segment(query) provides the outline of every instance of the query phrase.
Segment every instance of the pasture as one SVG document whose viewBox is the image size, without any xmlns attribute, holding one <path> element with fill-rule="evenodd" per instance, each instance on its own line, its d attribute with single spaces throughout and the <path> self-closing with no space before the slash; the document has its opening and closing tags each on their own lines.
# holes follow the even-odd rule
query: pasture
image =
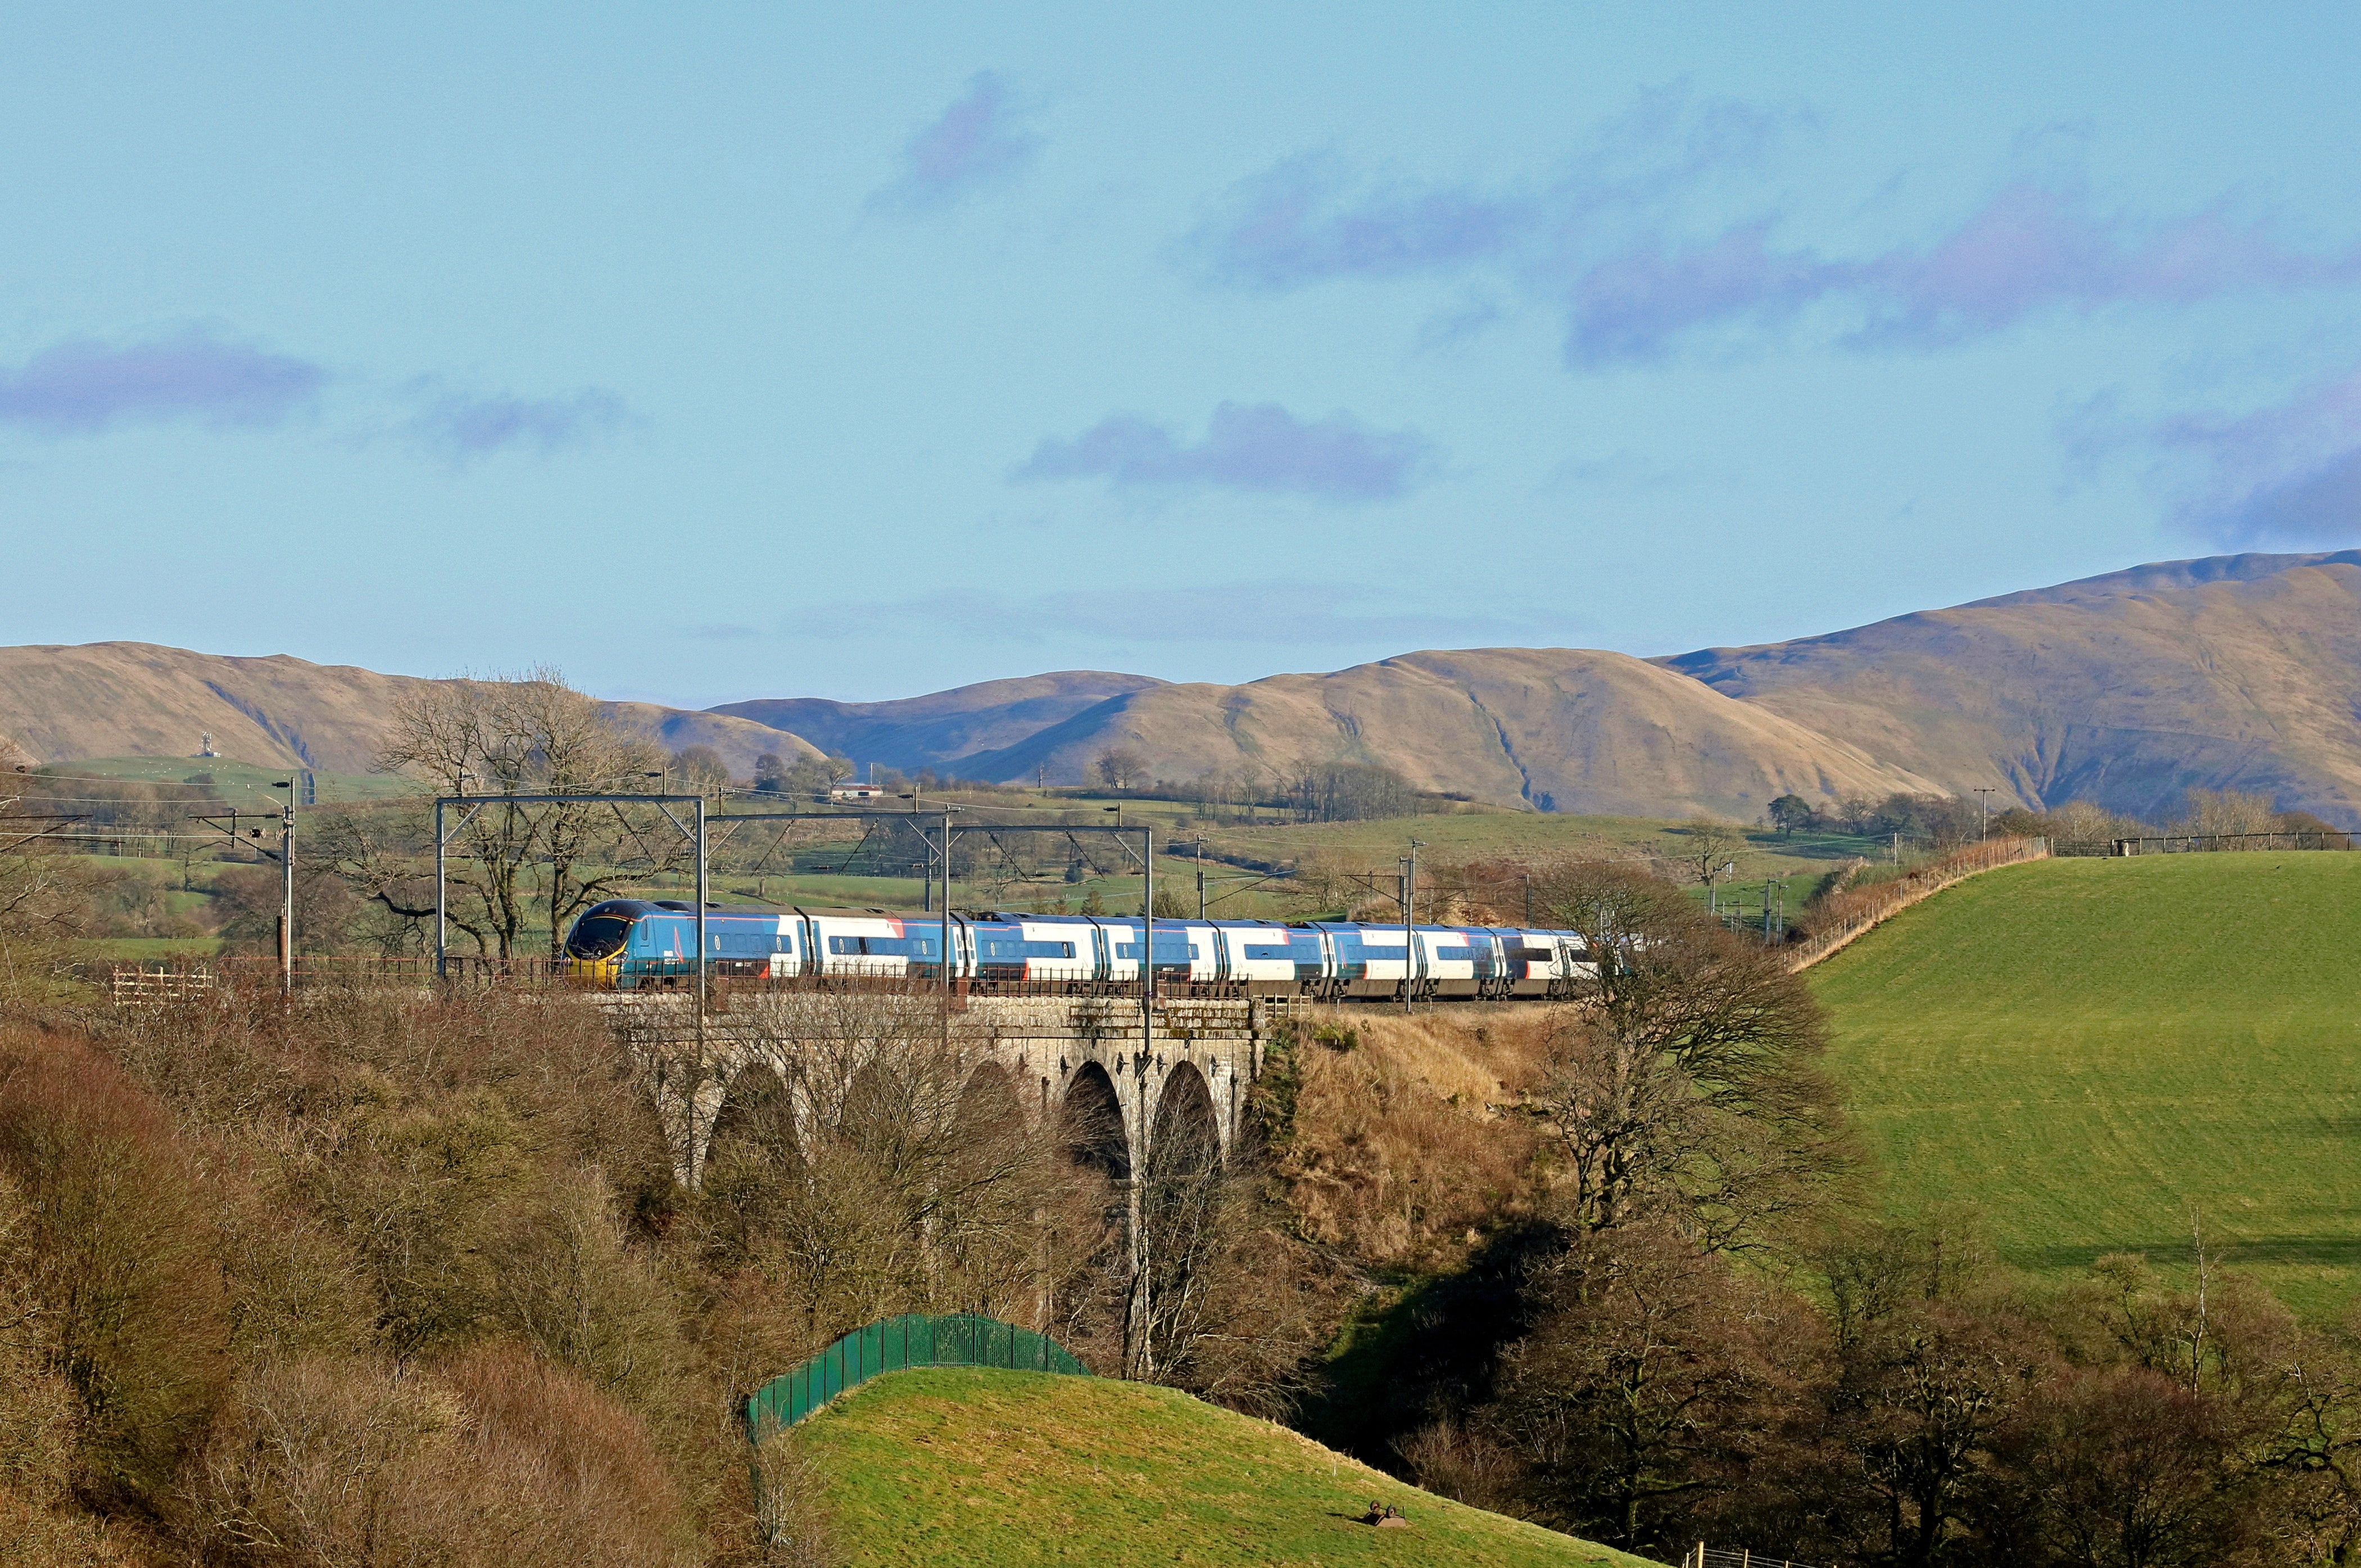
<svg viewBox="0 0 2361 1568">
<path fill-rule="evenodd" d="M 796 1430 L 820 1466 L 845 1559 L 856 1568 L 920 1562 L 940 1568 L 1020 1568 L 1024 1565 L 1156 1563 L 1192 1565 L 1399 1563 L 1473 1568 L 1640 1568 L 1644 1560 L 1424 1493 L 1273 1424 L 1237 1415 L 1167 1388 L 1105 1379 L 994 1370 L 941 1368 L 891 1373 L 850 1393 Z M 1378 1530 L 1356 1521 L 1371 1500 L 1389 1502 L 1411 1520 L 1410 1528 Z"/>
<path fill-rule="evenodd" d="M 1886 1203 L 1900 1213 L 1948 1202 L 1977 1214 L 2005 1261 L 2052 1278 L 2068 1277 L 2107 1252 L 2139 1251 L 2187 1279 L 2201 1228 L 2209 1258 L 2254 1274 L 2309 1319 L 2339 1317 L 2361 1284 L 2361 854 L 2283 852 L 2040 861 L 1984 873 L 1909 909 L 1808 972 L 1812 988 L 1832 1014 L 1833 1058 L 1852 1115 L 1877 1153 Z"/>
</svg>

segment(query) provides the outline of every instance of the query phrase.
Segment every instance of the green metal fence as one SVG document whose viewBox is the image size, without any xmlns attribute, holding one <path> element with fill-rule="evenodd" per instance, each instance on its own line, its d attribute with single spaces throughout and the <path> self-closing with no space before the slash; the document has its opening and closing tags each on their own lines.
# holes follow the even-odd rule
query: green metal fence
<svg viewBox="0 0 2361 1568">
<path fill-rule="evenodd" d="M 975 1365 L 1088 1376 L 1087 1368 L 1049 1337 L 995 1320 L 973 1314 L 940 1315 L 910 1314 L 879 1321 L 843 1336 L 808 1362 L 766 1383 L 746 1400 L 749 1441 L 759 1444 L 767 1433 L 795 1423 L 840 1394 L 884 1373 L 914 1366 Z"/>
</svg>

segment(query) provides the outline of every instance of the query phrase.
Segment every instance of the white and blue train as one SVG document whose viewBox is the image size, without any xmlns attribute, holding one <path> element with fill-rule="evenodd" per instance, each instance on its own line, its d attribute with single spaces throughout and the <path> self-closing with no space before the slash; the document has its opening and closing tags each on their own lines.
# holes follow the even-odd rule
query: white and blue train
<svg viewBox="0 0 2361 1568">
<path fill-rule="evenodd" d="M 1565 996 L 1595 970 L 1580 936 L 1565 930 L 1421 925 L 1407 933 L 1400 924 L 1159 919 L 1154 923 L 1152 961 L 1157 980 L 1254 994 L 1298 994 L 1334 1000 L 1420 998 L 1508 999 Z M 712 976 L 758 981 L 828 977 L 934 980 L 942 974 L 945 916 L 877 910 L 728 908 L 708 905 L 706 915 L 707 971 Z M 977 988 L 1137 985 L 1143 959 L 1143 926 L 1138 917 L 954 913 L 948 918 L 950 975 Z M 566 941 L 573 975 L 587 985 L 617 989 L 680 985 L 696 973 L 695 905 L 669 900 L 613 899 L 582 914 Z"/>
</svg>

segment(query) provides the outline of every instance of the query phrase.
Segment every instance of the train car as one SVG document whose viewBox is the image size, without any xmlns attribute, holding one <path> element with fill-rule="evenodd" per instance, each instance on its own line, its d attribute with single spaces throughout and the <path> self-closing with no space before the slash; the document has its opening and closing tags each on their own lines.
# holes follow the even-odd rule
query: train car
<svg viewBox="0 0 2361 1568">
<path fill-rule="evenodd" d="M 967 923 L 966 976 L 989 982 L 1084 981 L 1098 979 L 1099 944 L 1088 924 L 1020 914 L 1001 913 L 974 918 Z"/>
<path fill-rule="evenodd" d="M 1161 981 L 1219 984 L 1252 994 L 1299 994 L 1325 1000 L 1546 998 L 1569 995 L 1581 979 L 1595 972 L 1576 933 L 1529 929 L 1370 924 L 1157 920 L 1148 938 L 1139 918 L 1007 913 L 939 915 L 869 909 L 749 909 L 707 905 L 707 973 L 715 977 L 776 980 L 801 977 L 935 979 L 944 974 L 973 983 L 1138 983 L 1144 957 Z M 696 972 L 696 909 L 681 900 L 612 899 L 580 916 L 565 943 L 573 974 L 582 983 L 616 990 L 686 984 Z"/>
<path fill-rule="evenodd" d="M 604 988 L 632 989 L 644 985 L 673 983 L 696 973 L 696 909 L 692 904 L 669 900 L 611 899 L 593 906 L 577 919 L 565 943 L 570 969 L 577 981 Z M 802 973 L 808 959 L 808 935 L 802 920 L 792 912 L 725 908 L 708 904 L 706 919 L 708 973 L 741 977 L 774 977 Z"/>
</svg>

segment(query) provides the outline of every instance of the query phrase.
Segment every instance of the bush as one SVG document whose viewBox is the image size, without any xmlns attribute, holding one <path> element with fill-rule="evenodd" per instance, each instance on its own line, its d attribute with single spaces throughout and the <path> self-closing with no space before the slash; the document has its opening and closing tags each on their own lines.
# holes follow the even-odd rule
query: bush
<svg viewBox="0 0 2361 1568">
<path fill-rule="evenodd" d="M 25 1243 L 36 1261 L 33 1291 L 59 1319 L 49 1358 L 74 1388 L 83 1414 L 78 1486 L 99 1503 L 156 1506 L 185 1451 L 200 1438 L 227 1375 L 228 1322 L 221 1275 L 212 1257 L 214 1235 L 208 1182 L 196 1158 L 173 1135 L 160 1109 L 95 1050 L 71 1039 L 20 1032 L 0 1038 L 0 1168 L 18 1186 L 29 1211 Z"/>
<path fill-rule="evenodd" d="M 227 1564 L 445 1563 L 455 1568 L 654 1564 L 685 1560 L 686 1540 L 678 1499 L 640 1424 L 578 1378 L 511 1346 L 478 1349 L 431 1373 L 408 1372 L 355 1358 L 297 1357 L 260 1362 L 245 1376 L 183 1486 L 182 1530 L 202 1561 Z"/>
</svg>

